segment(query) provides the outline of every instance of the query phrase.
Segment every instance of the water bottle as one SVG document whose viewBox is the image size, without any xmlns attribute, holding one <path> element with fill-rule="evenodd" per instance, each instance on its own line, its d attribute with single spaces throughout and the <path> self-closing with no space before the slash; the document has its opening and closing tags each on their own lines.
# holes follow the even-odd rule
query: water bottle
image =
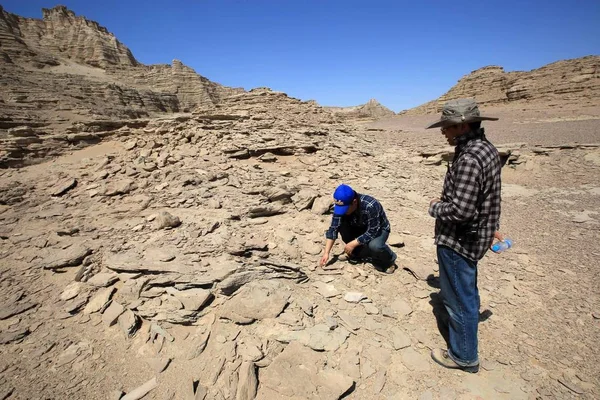
<svg viewBox="0 0 600 400">
<path fill-rule="evenodd" d="M 500 241 L 496 243 L 492 246 L 492 251 L 496 253 L 500 253 L 512 247 L 513 243 L 511 239 L 510 238 L 506 238 L 502 241 Z"/>
</svg>

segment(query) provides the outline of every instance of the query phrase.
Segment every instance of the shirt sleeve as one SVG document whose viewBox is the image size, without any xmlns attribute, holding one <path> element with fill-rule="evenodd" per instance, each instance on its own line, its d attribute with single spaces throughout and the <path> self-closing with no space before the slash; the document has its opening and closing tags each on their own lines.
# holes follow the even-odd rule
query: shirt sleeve
<svg viewBox="0 0 600 400">
<path fill-rule="evenodd" d="M 364 244 L 368 243 L 375 238 L 375 235 L 379 232 L 380 228 L 380 211 L 382 208 L 380 204 L 376 203 L 367 206 L 366 211 L 368 217 L 367 226 L 367 231 L 356 239 L 360 244 Z"/>
<path fill-rule="evenodd" d="M 481 184 L 482 170 L 478 162 L 474 158 L 467 155 L 458 161 L 453 175 L 454 182 L 451 194 L 451 198 L 444 198 L 440 201 L 430 206 L 429 213 L 431 216 L 446 222 L 464 222 L 473 218 L 477 211 L 477 205 Z"/>
<path fill-rule="evenodd" d="M 332 219 L 331 224 L 325 235 L 327 239 L 336 240 L 338 236 L 338 234 L 339 228 L 341 224 L 341 220 L 342 216 L 333 215 Z"/>
</svg>

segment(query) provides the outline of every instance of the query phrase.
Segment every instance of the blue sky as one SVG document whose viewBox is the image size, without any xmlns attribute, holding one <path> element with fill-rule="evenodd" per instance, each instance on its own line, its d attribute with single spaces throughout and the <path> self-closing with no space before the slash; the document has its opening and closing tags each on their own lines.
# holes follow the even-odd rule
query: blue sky
<svg viewBox="0 0 600 400">
<path fill-rule="evenodd" d="M 361 104 L 373 97 L 395 111 L 413 107 L 441 96 L 463 76 L 478 68 L 489 65 L 501 65 L 508 71 L 533 69 L 558 60 L 600 54 L 600 0 L 533 0 L 436 1 L 272 0 L 101 0 L 62 0 L 58 3 L 38 0 L 0 0 L 1 4 L 7 11 L 28 17 L 41 18 L 41 9 L 63 4 L 77 14 L 100 23 L 131 49 L 135 57 L 144 64 L 169 63 L 176 58 L 213 81 L 229 86 L 250 88 L 266 86 L 304 100 L 313 99 L 323 105 L 347 106 Z"/>
</svg>

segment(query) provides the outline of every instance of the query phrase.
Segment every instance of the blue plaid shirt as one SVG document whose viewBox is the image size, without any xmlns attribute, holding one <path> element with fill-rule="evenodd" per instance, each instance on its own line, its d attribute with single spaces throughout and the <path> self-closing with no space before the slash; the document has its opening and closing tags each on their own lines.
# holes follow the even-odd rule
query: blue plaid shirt
<svg viewBox="0 0 600 400">
<path fill-rule="evenodd" d="M 383 231 L 390 231 L 390 224 L 387 218 L 384 210 L 380 202 L 371 196 L 363 194 L 358 194 L 359 202 L 357 210 L 350 215 L 334 215 L 330 226 L 325 235 L 327 239 L 337 240 L 338 232 L 343 219 L 347 219 L 351 226 L 364 227 L 365 232 L 356 239 L 361 244 L 366 244 L 375 238 L 381 235 Z"/>
</svg>

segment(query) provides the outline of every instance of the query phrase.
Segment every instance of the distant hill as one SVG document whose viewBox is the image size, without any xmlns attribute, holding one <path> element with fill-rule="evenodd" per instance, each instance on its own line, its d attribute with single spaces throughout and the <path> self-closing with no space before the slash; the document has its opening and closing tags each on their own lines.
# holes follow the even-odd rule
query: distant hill
<svg viewBox="0 0 600 400">
<path fill-rule="evenodd" d="M 7 12 L 0 5 L 0 84 L 3 88 L 0 98 L 3 117 L 0 125 L 8 127 L 24 122 L 43 123 L 56 120 L 58 113 L 70 119 L 77 117 L 140 118 L 155 113 L 182 112 L 200 106 L 213 106 L 226 97 L 244 90 L 226 87 L 213 82 L 176 60 L 170 65 L 144 65 L 137 61 L 132 52 L 104 27 L 62 6 L 42 10 L 43 19 L 27 18 Z"/>
<path fill-rule="evenodd" d="M 352 119 L 378 119 L 396 115 L 393 111 L 383 105 L 374 99 L 370 99 L 366 104 L 356 106 L 344 107 L 324 107 L 327 109 L 341 116 Z"/>
<path fill-rule="evenodd" d="M 495 105 L 536 103 L 558 105 L 600 105 L 600 56 L 587 56 L 581 58 L 558 61 L 530 71 L 505 72 L 501 66 L 489 66 L 478 69 L 463 77 L 446 93 L 439 98 L 404 112 L 401 114 L 419 114 L 438 113 L 446 101 L 458 98 L 475 98 L 481 105 Z"/>
</svg>

